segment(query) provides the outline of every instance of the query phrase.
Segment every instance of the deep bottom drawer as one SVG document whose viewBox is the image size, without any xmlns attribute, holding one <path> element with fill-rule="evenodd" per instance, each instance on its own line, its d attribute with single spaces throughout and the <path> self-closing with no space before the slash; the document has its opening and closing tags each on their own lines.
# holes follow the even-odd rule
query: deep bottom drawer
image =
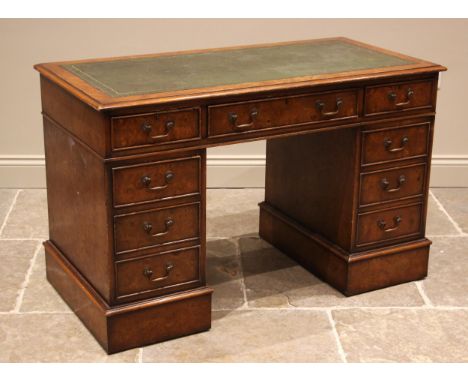
<svg viewBox="0 0 468 382">
<path fill-rule="evenodd" d="M 401 239 L 421 235 L 423 207 L 422 203 L 408 206 L 370 212 L 358 215 L 356 246 L 361 246 L 374 244 L 391 240 Z"/>
<path fill-rule="evenodd" d="M 152 255 L 141 258 L 121 261 L 116 263 L 117 293 L 118 298 L 128 297 L 134 295 L 138 295 L 158 291 L 163 292 L 183 290 L 192 287 L 200 281 L 200 277 L 199 246 L 195 247 L 165 252 L 156 255 Z"/>
</svg>

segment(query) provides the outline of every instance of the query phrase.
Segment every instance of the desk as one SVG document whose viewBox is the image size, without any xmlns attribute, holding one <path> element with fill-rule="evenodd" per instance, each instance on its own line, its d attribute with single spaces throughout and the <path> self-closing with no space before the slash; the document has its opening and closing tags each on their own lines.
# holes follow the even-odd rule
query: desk
<svg viewBox="0 0 468 382">
<path fill-rule="evenodd" d="M 47 278 L 108 353 L 116 352 L 210 329 L 212 289 L 205 285 L 206 235 L 206 148 L 267 138 L 266 197 L 260 205 L 260 236 L 290 256 L 307 269 L 348 296 L 426 277 L 430 242 L 424 236 L 438 76 L 441 66 L 343 38 L 336 38 L 285 43 L 139 56 L 41 64 L 34 66 L 40 73 L 45 144 L 50 240 L 45 242 Z"/>
</svg>

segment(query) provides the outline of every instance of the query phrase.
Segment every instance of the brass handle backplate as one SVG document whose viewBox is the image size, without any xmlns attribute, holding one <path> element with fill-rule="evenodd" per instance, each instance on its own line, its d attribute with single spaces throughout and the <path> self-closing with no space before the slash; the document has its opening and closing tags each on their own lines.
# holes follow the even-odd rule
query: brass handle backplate
<svg viewBox="0 0 468 382">
<path fill-rule="evenodd" d="M 234 126 L 234 130 L 244 130 L 252 128 L 258 115 L 258 112 L 255 108 L 251 110 L 250 115 L 250 120 L 248 123 L 237 125 L 238 115 L 238 114 L 234 112 L 230 112 L 228 115 L 229 122 Z"/>
<path fill-rule="evenodd" d="M 152 183 L 152 179 L 150 176 L 146 176 L 146 175 L 141 178 L 141 182 L 148 190 L 155 191 L 166 189 L 169 185 L 170 183 L 173 179 L 175 175 L 171 170 L 167 171 L 164 178 L 165 180 L 165 184 L 158 186 L 150 187 L 151 181 Z"/>
<path fill-rule="evenodd" d="M 324 110 L 325 108 L 325 102 L 318 100 L 316 101 L 315 105 L 318 111 L 320 111 L 321 115 L 324 116 L 331 116 L 335 115 L 339 113 L 342 105 L 343 105 L 343 103 L 342 99 L 338 98 L 336 101 L 336 106 L 334 111 L 325 112 Z"/>
<path fill-rule="evenodd" d="M 409 138 L 405 136 L 401 139 L 401 143 L 400 147 L 392 148 L 393 141 L 391 139 L 387 138 L 384 139 L 384 146 L 387 151 L 393 153 L 402 151 L 409 142 Z"/>
<path fill-rule="evenodd" d="M 157 278 L 152 279 L 153 272 L 151 268 L 149 267 L 145 267 L 143 271 L 143 275 L 148 278 L 149 281 L 153 282 L 157 282 L 162 281 L 166 279 L 170 276 L 170 273 L 174 267 L 173 263 L 167 262 L 165 268 L 165 275 Z"/>
<path fill-rule="evenodd" d="M 414 93 L 413 89 L 409 88 L 408 89 L 406 95 L 406 101 L 395 103 L 396 102 L 397 96 L 396 92 L 393 92 L 393 91 L 388 94 L 388 97 L 391 102 L 394 102 L 395 106 L 404 106 L 410 104 L 411 101 L 414 95 Z"/>
<path fill-rule="evenodd" d="M 143 228 L 146 232 L 148 234 L 155 238 L 163 236 L 168 234 L 170 230 L 170 229 L 175 223 L 173 219 L 169 218 L 165 220 L 165 227 L 166 227 L 165 231 L 160 232 L 153 234 L 151 232 L 153 228 L 152 224 L 149 222 L 144 222 L 143 224 Z"/>
<path fill-rule="evenodd" d="M 165 131 L 163 134 L 151 136 L 149 137 L 154 140 L 164 138 L 168 136 L 175 125 L 175 122 L 171 120 L 165 122 Z M 149 135 L 150 134 L 151 134 L 153 128 L 151 124 L 147 122 L 146 122 L 141 125 L 141 127 L 142 131 Z"/>
<path fill-rule="evenodd" d="M 400 175 L 398 178 L 397 183 L 397 187 L 393 188 L 389 188 L 390 186 L 390 182 L 386 179 L 388 178 L 383 178 L 381 181 L 381 185 L 384 191 L 391 193 L 396 192 L 400 190 L 402 185 L 406 182 L 406 178 L 405 175 Z"/>
<path fill-rule="evenodd" d="M 402 218 L 399 216 L 395 216 L 393 219 L 394 223 L 394 226 L 389 228 L 387 228 L 387 224 L 384 219 L 379 219 L 377 222 L 378 227 L 383 231 L 386 232 L 391 232 L 396 230 L 399 229 Z"/>
</svg>

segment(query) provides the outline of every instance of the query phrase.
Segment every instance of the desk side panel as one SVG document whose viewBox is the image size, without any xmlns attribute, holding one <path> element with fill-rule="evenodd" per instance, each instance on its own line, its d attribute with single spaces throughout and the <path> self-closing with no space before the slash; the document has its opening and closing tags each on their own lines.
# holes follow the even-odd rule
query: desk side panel
<svg viewBox="0 0 468 382">
<path fill-rule="evenodd" d="M 104 163 L 93 153 L 88 149 L 82 146 L 73 136 L 44 117 L 44 133 L 46 160 L 46 173 L 50 239 L 87 280 L 101 295 L 107 301 L 111 301 L 112 281 L 112 255 L 110 235 L 111 235 L 110 214 L 111 201 L 108 196 L 109 182 Z"/>
<path fill-rule="evenodd" d="M 110 119 L 102 113 L 98 112 L 43 76 L 41 76 L 41 91 L 42 109 L 43 113 L 60 125 L 88 146 L 94 151 L 102 156 L 109 152 L 109 145 Z"/>
</svg>

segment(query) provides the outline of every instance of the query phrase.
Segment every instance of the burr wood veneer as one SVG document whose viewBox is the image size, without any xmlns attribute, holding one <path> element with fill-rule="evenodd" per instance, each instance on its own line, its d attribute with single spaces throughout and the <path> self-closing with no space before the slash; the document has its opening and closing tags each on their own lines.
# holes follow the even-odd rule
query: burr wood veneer
<svg viewBox="0 0 468 382">
<path fill-rule="evenodd" d="M 276 44 L 35 65 L 40 74 L 45 144 L 50 237 L 45 243 L 48 279 L 108 353 L 112 353 L 210 329 L 212 289 L 206 286 L 206 147 L 267 138 L 266 192 L 260 207 L 260 235 L 347 296 L 426 277 L 430 242 L 424 236 L 438 74 L 445 67 L 342 38 Z"/>
</svg>

